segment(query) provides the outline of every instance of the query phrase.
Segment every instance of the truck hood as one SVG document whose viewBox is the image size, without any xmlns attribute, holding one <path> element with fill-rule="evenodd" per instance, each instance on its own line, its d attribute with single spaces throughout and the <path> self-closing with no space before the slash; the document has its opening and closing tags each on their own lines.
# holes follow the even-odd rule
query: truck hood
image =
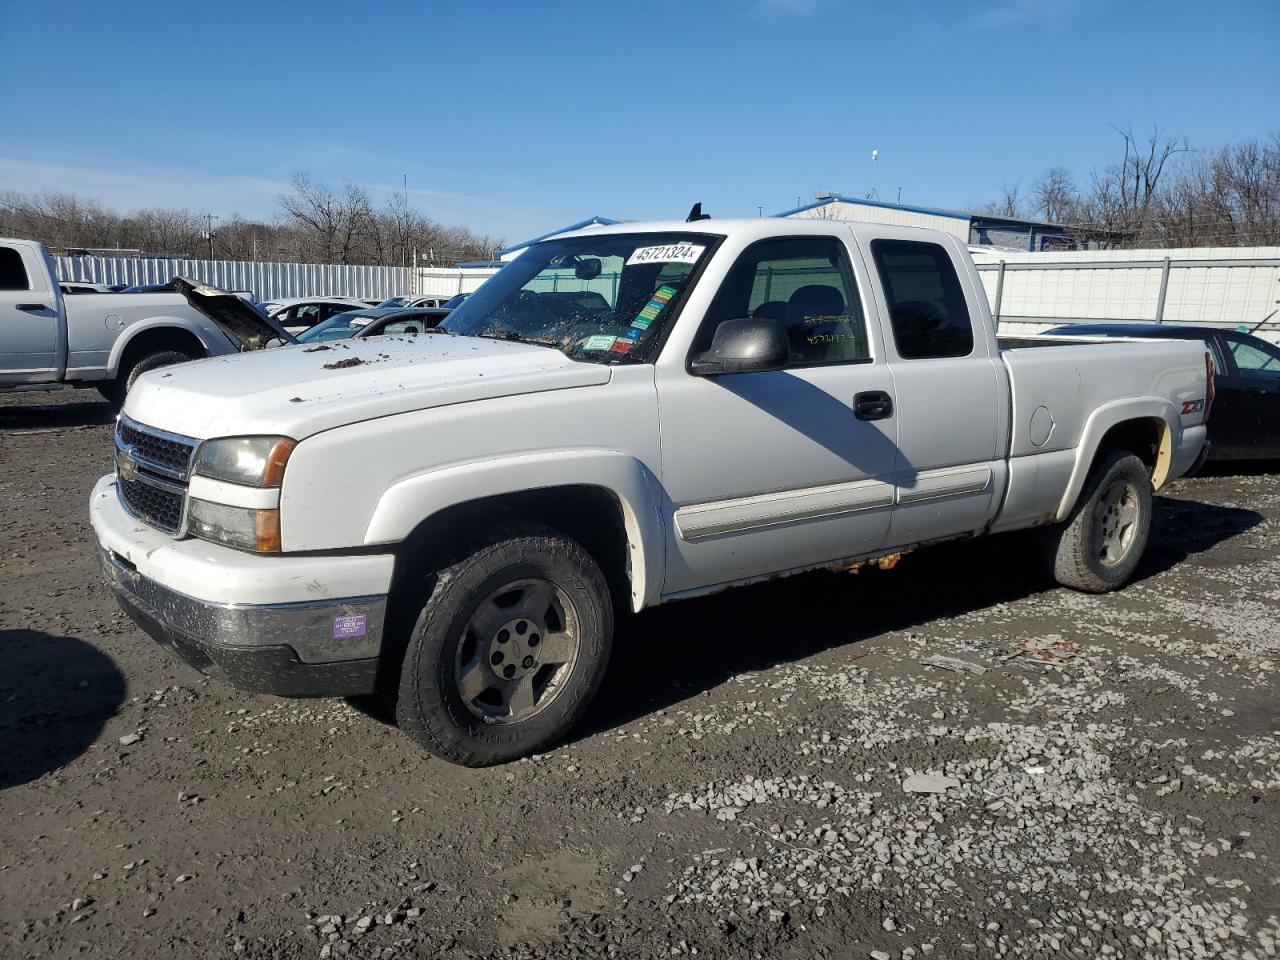
<svg viewBox="0 0 1280 960">
<path fill-rule="evenodd" d="M 279 341 L 296 344 L 296 338 L 255 306 L 235 294 L 182 277 L 176 277 L 167 284 L 168 288 L 183 295 L 191 306 L 210 320 L 243 350 L 261 349 Z"/>
<path fill-rule="evenodd" d="M 124 413 L 144 424 L 200 439 L 241 435 L 284 435 L 299 440 L 325 430 L 370 419 L 458 403 L 608 383 L 611 374 L 608 366 L 574 361 L 552 347 L 442 334 L 424 334 L 335 341 L 235 354 L 157 370 L 143 375 L 128 395 Z"/>
</svg>

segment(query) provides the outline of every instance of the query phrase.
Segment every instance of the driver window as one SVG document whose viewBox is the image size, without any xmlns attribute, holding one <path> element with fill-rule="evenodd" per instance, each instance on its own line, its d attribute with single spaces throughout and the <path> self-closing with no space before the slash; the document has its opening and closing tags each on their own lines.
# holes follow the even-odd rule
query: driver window
<svg viewBox="0 0 1280 960">
<path fill-rule="evenodd" d="M 716 326 L 726 320 L 748 317 L 763 317 L 777 320 L 784 328 L 791 343 L 791 366 L 871 361 L 867 332 L 857 288 L 843 242 L 831 237 L 796 237 L 761 241 L 749 246 L 734 264 L 716 296 L 699 335 L 698 351 L 708 347 Z"/>
<path fill-rule="evenodd" d="M 417 334 L 423 331 L 423 321 L 415 319 L 411 319 L 389 323 L 384 326 L 378 335 L 405 334 Z"/>
</svg>

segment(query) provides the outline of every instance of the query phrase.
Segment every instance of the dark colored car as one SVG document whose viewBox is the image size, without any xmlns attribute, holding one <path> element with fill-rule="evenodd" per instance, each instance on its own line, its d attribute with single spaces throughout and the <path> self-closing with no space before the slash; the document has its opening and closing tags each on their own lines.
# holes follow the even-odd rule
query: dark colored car
<svg viewBox="0 0 1280 960">
<path fill-rule="evenodd" d="M 344 339 L 354 337 L 360 338 L 384 335 L 406 334 L 415 335 L 434 328 L 451 312 L 442 308 L 381 309 L 374 308 L 367 310 L 355 310 L 333 316 L 297 336 L 298 342 L 311 343 Z"/>
<path fill-rule="evenodd" d="M 1066 325 L 1047 330 L 1046 334 L 1099 337 L 1127 337 L 1201 340 L 1208 346 L 1215 365 L 1215 397 L 1208 427 L 1211 460 L 1280 459 L 1280 347 L 1250 334 L 1207 326 L 1178 323 L 1100 323 Z"/>
</svg>

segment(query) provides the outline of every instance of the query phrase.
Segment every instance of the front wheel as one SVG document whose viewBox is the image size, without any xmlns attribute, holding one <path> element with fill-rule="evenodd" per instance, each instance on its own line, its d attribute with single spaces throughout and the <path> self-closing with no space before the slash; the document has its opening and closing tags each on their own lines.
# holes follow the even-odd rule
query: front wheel
<svg viewBox="0 0 1280 960">
<path fill-rule="evenodd" d="M 1146 466 L 1138 457 L 1125 451 L 1114 451 L 1099 459 L 1089 474 L 1079 499 L 1066 521 L 1046 531 L 1044 547 L 1048 565 L 1057 583 L 1086 592 L 1101 593 L 1116 589 L 1129 580 L 1141 559 L 1149 536 L 1152 512 L 1152 487 Z"/>
<path fill-rule="evenodd" d="M 402 667 L 397 709 L 397 722 L 408 735 L 437 757 L 468 766 L 484 766 L 524 757 L 559 740 L 579 718 L 603 681 L 612 643 L 613 611 L 608 585 L 597 563 L 579 543 L 546 527 L 525 526 L 502 533 L 462 559 L 437 572 L 412 632 Z"/>
</svg>

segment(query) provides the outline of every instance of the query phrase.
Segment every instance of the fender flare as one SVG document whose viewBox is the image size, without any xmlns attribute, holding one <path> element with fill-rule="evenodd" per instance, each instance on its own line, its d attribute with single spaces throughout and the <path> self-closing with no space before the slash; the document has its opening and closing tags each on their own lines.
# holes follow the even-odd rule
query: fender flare
<svg viewBox="0 0 1280 960">
<path fill-rule="evenodd" d="M 1128 421 L 1153 420 L 1163 424 L 1152 479 L 1153 488 L 1158 489 L 1163 486 L 1170 469 L 1173 447 L 1173 439 L 1181 429 L 1180 416 L 1172 401 L 1157 397 L 1130 397 L 1105 404 L 1094 411 L 1086 422 L 1076 449 L 1075 463 L 1067 486 L 1055 516 L 1056 521 L 1064 521 L 1077 501 L 1096 456 L 1102 440 L 1111 429 Z"/>
<path fill-rule="evenodd" d="M 115 379 L 119 374 L 119 366 L 123 355 L 133 341 L 140 335 L 152 330 L 163 329 L 177 330 L 195 337 L 203 346 L 207 355 L 212 356 L 224 351 L 225 344 L 220 344 L 211 337 L 208 332 L 189 320 L 178 317 L 161 315 L 147 318 L 127 324 L 113 343 L 107 366 L 107 379 Z"/>
<path fill-rule="evenodd" d="M 404 478 L 387 489 L 380 498 L 366 528 L 364 543 L 370 545 L 402 542 L 419 524 L 447 508 L 490 497 L 565 486 L 589 486 L 604 489 L 618 504 L 629 550 L 631 601 L 634 612 L 657 601 L 662 586 L 664 553 L 663 525 L 659 508 L 660 496 L 658 481 L 645 465 L 629 454 L 612 450 L 574 449 L 545 451 L 457 464 Z"/>
</svg>

